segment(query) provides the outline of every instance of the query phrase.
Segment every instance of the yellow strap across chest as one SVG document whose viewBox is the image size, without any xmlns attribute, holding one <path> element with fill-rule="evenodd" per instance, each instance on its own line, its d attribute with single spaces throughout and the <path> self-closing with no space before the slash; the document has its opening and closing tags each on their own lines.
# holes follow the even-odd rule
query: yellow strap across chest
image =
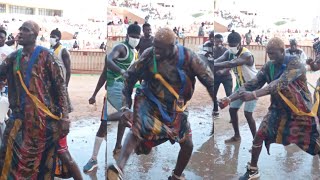
<svg viewBox="0 0 320 180">
<path fill-rule="evenodd" d="M 54 51 L 55 56 L 59 57 L 60 50 L 62 49 L 62 45 L 59 45 Z"/>
<path fill-rule="evenodd" d="M 23 80 L 21 74 L 20 70 L 18 70 L 17 73 L 22 86 L 26 93 L 32 100 L 38 109 L 39 108 L 41 110 L 45 113 L 52 118 L 56 120 L 60 120 L 62 117 L 62 113 L 61 116 L 59 117 L 55 115 L 51 112 L 50 111 L 47 106 L 42 103 L 38 98 L 30 93 Z"/>
<path fill-rule="evenodd" d="M 245 82 L 243 78 L 242 66 L 238 66 L 236 67 L 239 78 L 239 85 L 242 86 Z M 246 52 L 250 51 L 249 50 L 247 48 L 243 47 L 241 52 L 238 57 L 239 57 Z"/>
<path fill-rule="evenodd" d="M 169 91 L 171 94 L 175 96 L 178 101 L 180 97 L 179 96 L 179 95 L 173 88 L 161 75 L 162 74 L 156 73 L 155 76 L 155 78 L 159 80 Z M 178 106 L 176 106 L 178 112 L 182 112 L 186 109 L 187 105 L 186 105 L 181 108 Z"/>
<path fill-rule="evenodd" d="M 312 108 L 311 112 L 307 113 L 302 111 L 298 108 L 287 98 L 279 91 L 281 90 L 278 90 L 278 93 L 283 100 L 289 107 L 293 112 L 295 114 L 301 116 L 308 116 L 313 117 L 317 116 L 317 112 L 319 107 L 320 98 L 319 100 L 319 92 L 320 88 L 318 86 L 315 91 L 316 97 L 316 101 Z"/>
</svg>

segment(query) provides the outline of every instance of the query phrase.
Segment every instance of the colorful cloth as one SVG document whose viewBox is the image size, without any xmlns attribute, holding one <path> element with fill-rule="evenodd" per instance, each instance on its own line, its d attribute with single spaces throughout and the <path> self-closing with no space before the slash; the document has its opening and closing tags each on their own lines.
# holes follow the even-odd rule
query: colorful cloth
<svg viewBox="0 0 320 180">
<path fill-rule="evenodd" d="M 139 153 L 148 153 L 152 147 L 160 144 L 168 140 L 172 142 L 183 142 L 186 137 L 191 135 L 191 131 L 189 123 L 187 120 L 188 115 L 187 111 L 179 113 L 176 110 L 176 98 L 154 75 L 154 59 L 153 49 L 150 48 L 145 51 L 140 59 L 131 66 L 129 68 L 127 72 L 128 76 L 125 81 L 125 86 L 123 92 L 125 99 L 124 104 L 131 108 L 131 95 L 135 84 L 138 80 L 142 81 L 141 88 L 137 89 L 133 108 L 134 114 L 132 133 L 143 141 L 135 152 Z M 185 86 L 183 92 L 178 93 L 182 86 L 182 82 L 177 67 L 179 55 L 178 51 L 176 51 L 174 56 L 169 59 L 160 61 L 155 61 L 157 64 L 157 72 L 171 85 L 175 92 L 183 96 L 184 104 L 186 104 L 192 97 L 194 90 L 196 76 L 200 81 L 208 90 L 210 95 L 214 100 L 214 81 L 212 71 L 205 61 L 201 60 L 195 53 L 188 49 L 184 48 L 184 62 L 181 67 L 185 75 Z M 167 114 L 174 119 L 171 123 L 166 122 L 157 105 L 146 95 L 145 88 L 147 88 L 160 103 Z"/>
<path fill-rule="evenodd" d="M 165 123 L 160 113 L 158 108 L 142 93 L 140 89 L 136 90 L 135 100 L 134 98 L 135 103 L 133 111 L 134 111 L 134 121 L 132 129 L 133 133 L 141 139 L 142 141 L 136 150 L 136 154 L 148 154 L 152 148 L 169 140 L 172 144 L 176 142 L 182 142 L 187 136 L 191 136 L 191 130 L 190 125 L 187 119 L 188 117 L 188 112 L 186 111 L 182 113 L 175 114 L 175 120 L 171 123 Z M 174 112 L 170 112 L 169 115 L 173 115 Z M 174 135 L 169 135 L 172 133 Z"/>
<path fill-rule="evenodd" d="M 302 116 L 293 111 L 281 97 L 278 93 L 281 93 L 296 107 L 301 111 L 308 113 L 312 111 L 313 105 L 312 97 L 307 85 L 306 76 L 306 70 L 304 66 L 297 57 L 293 56 L 287 65 L 281 76 L 277 79 L 271 78 L 276 76 L 281 70 L 282 65 L 276 64 L 272 61 L 268 61 L 262 68 L 254 79 L 244 84 L 245 90 L 253 91 L 262 88 L 266 82 L 271 85 L 269 89 L 271 93 L 271 104 L 268 112 L 260 125 L 259 129 L 253 142 L 253 146 L 260 146 L 264 141 L 268 151 L 271 143 L 276 143 L 286 145 L 293 143 L 300 147 L 303 150 L 312 155 L 319 154 L 320 146 L 319 132 L 317 130 L 317 126 L 314 116 Z"/>
<path fill-rule="evenodd" d="M 17 61 L 17 51 L 10 55 L 0 66 L 0 80 L 7 79 L 8 83 L 10 108 L 12 109 L 12 115 L 9 120 L 4 135 L 5 140 L 1 146 L 0 155 L 0 170 L 2 179 L 53 179 L 55 175 L 55 171 L 60 166 L 57 151 L 59 147 L 58 141 L 61 137 L 61 133 L 60 122 L 51 118 L 37 107 L 23 89 L 16 73 Z M 23 54 L 19 64 L 21 73 L 30 93 L 38 98 L 44 104 L 45 104 L 52 113 L 58 116 L 62 113 L 62 117 L 68 118 L 68 112 L 67 95 L 65 83 L 61 69 L 54 59 L 54 57 L 47 49 L 42 48 L 38 56 L 35 56 L 34 64 L 31 64 L 32 60 L 30 54 Z"/>
</svg>

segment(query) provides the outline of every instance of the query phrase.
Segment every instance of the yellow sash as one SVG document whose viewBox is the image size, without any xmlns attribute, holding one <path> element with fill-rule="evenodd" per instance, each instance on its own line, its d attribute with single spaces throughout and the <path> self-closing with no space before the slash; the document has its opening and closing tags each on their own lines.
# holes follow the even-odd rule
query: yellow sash
<svg viewBox="0 0 320 180">
<path fill-rule="evenodd" d="M 238 75 L 240 82 L 239 83 L 239 87 L 240 87 L 245 83 L 243 78 L 242 67 L 240 66 L 238 66 L 236 67 Z M 243 53 L 248 52 L 248 49 L 244 47 L 243 47 L 241 52 L 238 57 L 240 57 Z"/>
<path fill-rule="evenodd" d="M 176 100 L 180 100 L 178 99 L 180 98 L 178 94 L 173 88 L 161 75 L 162 74 L 156 73 L 155 76 L 155 78 L 159 80 L 169 91 L 170 93 L 176 97 Z M 186 109 L 187 105 L 186 103 L 183 107 L 181 107 L 176 104 L 175 105 L 176 109 L 177 107 L 176 111 L 178 112 L 182 112 Z"/>
<path fill-rule="evenodd" d="M 45 113 L 52 118 L 56 120 L 60 120 L 62 117 L 62 113 L 59 118 L 58 116 L 57 116 L 50 112 L 50 111 L 47 106 L 42 103 L 38 98 L 30 93 L 23 80 L 21 74 L 20 70 L 18 70 L 17 73 L 19 77 L 19 79 L 23 88 L 28 96 L 30 97 L 36 106 L 37 107 Z"/>
<path fill-rule="evenodd" d="M 313 117 L 317 116 L 317 112 L 319 107 L 320 98 L 319 100 L 319 93 L 320 87 L 318 87 L 315 89 L 316 97 L 316 101 L 312 108 L 311 112 L 307 113 L 302 111 L 296 107 L 293 103 L 280 92 L 280 90 L 278 90 L 278 93 L 283 100 L 296 115 L 303 116 L 308 116 Z"/>
<path fill-rule="evenodd" d="M 62 45 L 59 45 L 54 51 L 55 56 L 58 57 L 59 57 L 59 53 L 62 48 Z"/>
</svg>

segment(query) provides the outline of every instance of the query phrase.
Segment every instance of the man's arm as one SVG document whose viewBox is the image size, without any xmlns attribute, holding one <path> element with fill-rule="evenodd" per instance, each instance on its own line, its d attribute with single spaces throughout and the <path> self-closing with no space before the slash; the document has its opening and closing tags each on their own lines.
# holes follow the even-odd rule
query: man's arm
<svg viewBox="0 0 320 180">
<path fill-rule="evenodd" d="M 314 60 L 310 58 L 306 60 L 306 64 L 310 66 L 310 68 L 312 71 L 316 71 L 320 70 L 320 57 L 316 57 L 316 60 Z"/>
<path fill-rule="evenodd" d="M 255 98 L 271 93 L 268 91 L 264 91 L 268 89 L 262 88 L 267 81 L 268 77 L 269 68 L 268 67 L 270 62 L 267 62 L 261 69 L 254 78 L 247 82 L 237 91 L 228 97 L 232 101 L 242 98 L 243 94 L 243 92 L 247 91 L 251 92 L 256 91 L 256 93 L 257 97 Z M 259 96 L 258 97 L 258 92 L 260 92 Z"/>
<path fill-rule="evenodd" d="M 62 59 L 66 69 L 66 84 L 67 88 L 70 80 L 71 72 L 71 61 L 69 52 L 65 49 L 63 49 L 62 52 Z"/>
<path fill-rule="evenodd" d="M 13 60 L 14 62 L 14 57 L 16 57 L 16 52 L 14 52 L 10 54 L 5 58 L 6 59 L 1 62 L 3 63 L 0 63 L 0 81 L 6 81 L 8 69 L 11 64 L 12 66 Z"/>
<path fill-rule="evenodd" d="M 279 76 L 279 81 L 272 86 L 270 88 L 271 94 L 276 93 L 277 93 L 279 89 L 277 88 L 280 88 L 280 90 L 288 88 L 289 83 L 291 83 L 302 76 L 306 76 L 306 70 L 303 64 L 300 62 L 298 57 L 294 57 L 288 64 L 286 69 L 280 77 Z"/>
<path fill-rule="evenodd" d="M 213 101 L 215 99 L 214 90 L 214 77 L 213 73 L 207 63 L 199 58 L 195 53 L 192 53 L 191 56 L 192 60 L 191 61 L 191 66 L 192 70 L 199 80 L 207 89 Z"/>
<path fill-rule="evenodd" d="M 149 64 L 151 57 L 152 59 L 152 48 L 147 48 L 142 54 L 137 61 L 132 64 L 125 73 L 124 76 L 125 78 L 123 91 L 123 99 L 122 103 L 123 107 L 127 107 L 130 109 L 132 105 L 132 101 L 131 97 L 133 90 L 134 86 L 138 80 L 143 80 L 143 75 L 148 73 L 148 62 Z"/>
<path fill-rule="evenodd" d="M 291 83 L 302 76 L 306 76 L 306 70 L 304 66 L 300 61 L 300 60 L 297 56 L 295 59 L 291 60 L 287 66 L 286 70 L 283 73 L 279 78 L 280 79 L 275 80 L 270 83 L 265 87 L 261 89 L 254 91 L 253 92 L 249 94 L 245 92 L 242 96 L 241 98 L 246 101 L 252 100 L 258 97 L 264 96 L 270 94 L 274 94 L 278 93 L 278 90 L 282 90 L 288 88 L 289 83 Z"/>
<path fill-rule="evenodd" d="M 215 63 L 217 62 L 214 63 L 214 67 L 223 68 L 231 68 L 239 66 L 246 64 L 248 65 L 252 65 L 254 61 L 253 58 L 252 54 L 250 53 L 246 53 L 242 54 L 239 58 L 236 58 L 230 61 L 226 61 L 218 63 L 219 62 Z"/>
<path fill-rule="evenodd" d="M 214 60 L 214 64 L 222 62 L 227 61 L 229 57 L 229 51 L 227 51 L 229 50 L 225 51 L 223 55 L 222 55 L 218 58 Z"/>
<path fill-rule="evenodd" d="M 105 58 L 105 64 L 102 72 L 97 83 L 95 90 L 91 98 L 89 98 L 94 100 L 89 100 L 90 102 L 88 103 L 92 104 L 95 103 L 95 98 L 97 94 L 102 87 L 105 83 L 107 79 L 106 80 L 107 67 L 106 63 L 107 59 L 107 55 Z"/>
<path fill-rule="evenodd" d="M 69 111 L 67 97 L 67 91 L 63 73 L 60 68 L 58 63 L 56 63 L 54 58 L 55 58 L 52 54 L 48 53 L 46 59 L 47 57 L 47 66 L 49 70 L 49 76 L 51 77 L 52 85 L 54 89 L 57 93 L 58 97 L 55 97 L 59 100 L 57 102 L 62 114 L 62 119 L 64 120 L 68 120 L 69 116 L 68 115 Z"/>
<path fill-rule="evenodd" d="M 123 74 L 125 70 L 122 69 L 115 64 L 114 60 L 118 59 L 116 58 L 121 58 L 125 57 L 126 54 L 130 52 L 126 52 L 126 49 L 124 45 L 122 44 L 118 44 L 120 45 L 115 46 L 109 54 L 108 56 L 107 54 L 107 61 L 106 59 L 108 69 L 110 69 L 112 71 L 117 72 Z"/>
</svg>

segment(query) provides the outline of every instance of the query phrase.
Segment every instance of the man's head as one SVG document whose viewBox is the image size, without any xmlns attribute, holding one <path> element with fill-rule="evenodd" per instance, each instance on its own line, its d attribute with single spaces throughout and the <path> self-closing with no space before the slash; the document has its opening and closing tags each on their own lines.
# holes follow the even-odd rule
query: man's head
<svg viewBox="0 0 320 180">
<path fill-rule="evenodd" d="M 5 43 L 7 34 L 5 30 L 4 29 L 0 29 L 0 47 L 3 47 Z"/>
<path fill-rule="evenodd" d="M 240 34 L 236 32 L 233 29 L 232 31 L 228 36 L 228 43 L 230 48 L 229 48 L 231 53 L 236 54 L 237 54 L 240 48 L 241 44 L 241 38 Z"/>
<path fill-rule="evenodd" d="M 212 43 L 214 43 L 214 38 L 215 34 L 214 36 L 214 31 L 211 31 L 209 34 L 209 41 Z"/>
<path fill-rule="evenodd" d="M 33 21 L 29 20 L 29 21 L 24 22 L 20 28 L 19 27 L 18 40 L 18 44 L 23 46 L 35 44 L 36 42 L 37 37 L 39 33 L 40 29 L 39 25 Z"/>
<path fill-rule="evenodd" d="M 150 37 L 152 30 L 151 29 L 151 25 L 149 23 L 145 23 L 144 25 L 143 23 L 143 32 L 145 37 Z"/>
<path fill-rule="evenodd" d="M 276 37 L 270 39 L 267 45 L 266 50 L 270 60 L 274 60 L 276 64 L 282 64 L 284 59 L 284 53 L 285 47 L 284 43 L 280 38 Z"/>
<path fill-rule="evenodd" d="M 129 25 L 129 26 L 127 30 L 126 40 L 131 47 L 134 48 L 139 44 L 141 31 L 141 27 L 137 24 L 133 24 Z"/>
<path fill-rule="evenodd" d="M 289 44 L 290 42 L 290 50 L 292 51 L 296 51 L 297 49 L 297 43 L 296 39 L 290 39 Z"/>
<path fill-rule="evenodd" d="M 221 48 L 223 45 L 223 36 L 220 34 L 216 34 L 214 37 L 214 45 L 217 47 Z"/>
<path fill-rule="evenodd" d="M 251 33 L 251 30 L 249 30 L 249 33 Z"/>
<path fill-rule="evenodd" d="M 154 39 L 153 45 L 154 49 L 154 52 L 156 56 L 157 60 L 162 60 L 169 57 L 173 55 L 174 51 L 174 47 L 176 40 L 176 34 L 171 29 L 167 28 L 160 28 L 156 33 Z"/>
<path fill-rule="evenodd" d="M 56 29 L 51 31 L 50 36 L 50 44 L 51 46 L 55 46 L 61 39 L 61 33 L 58 29 L 57 27 Z"/>
<path fill-rule="evenodd" d="M 201 25 L 204 26 L 205 24 L 206 23 L 202 22 Z"/>
</svg>

